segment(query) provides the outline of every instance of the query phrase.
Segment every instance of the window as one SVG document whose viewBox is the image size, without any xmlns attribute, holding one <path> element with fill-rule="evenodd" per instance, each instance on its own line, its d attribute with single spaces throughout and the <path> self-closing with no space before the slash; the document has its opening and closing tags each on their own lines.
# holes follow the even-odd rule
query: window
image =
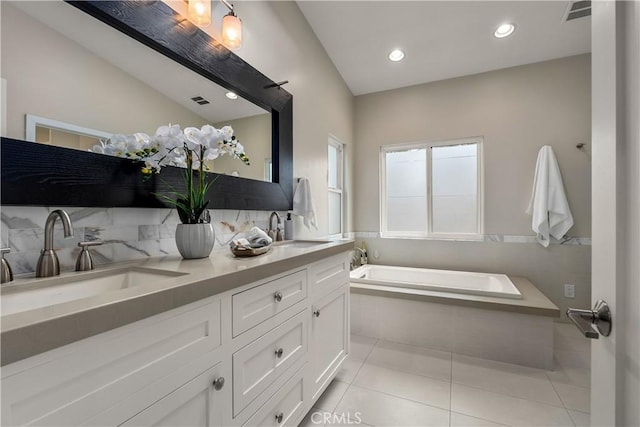
<svg viewBox="0 0 640 427">
<path fill-rule="evenodd" d="M 330 135 L 328 145 L 328 234 L 331 236 L 338 236 L 342 237 L 343 229 L 343 156 L 344 148 L 343 144 L 338 141 Z"/>
<path fill-rule="evenodd" d="M 430 143 L 422 143 L 402 145 L 389 145 L 381 147 L 381 237 L 441 238 L 446 239 L 465 239 L 476 240 L 481 238 L 483 226 L 482 199 L 482 138 L 478 137 Z"/>
</svg>

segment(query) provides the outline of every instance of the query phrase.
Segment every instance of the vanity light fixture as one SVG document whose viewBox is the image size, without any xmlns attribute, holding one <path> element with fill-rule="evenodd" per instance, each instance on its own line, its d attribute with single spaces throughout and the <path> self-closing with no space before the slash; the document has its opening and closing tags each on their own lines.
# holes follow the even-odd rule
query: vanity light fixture
<svg viewBox="0 0 640 427">
<path fill-rule="evenodd" d="M 388 56 L 389 60 L 390 60 L 394 62 L 398 62 L 404 59 L 405 55 L 405 53 L 401 50 L 399 49 L 395 49 L 390 52 Z"/>
<path fill-rule="evenodd" d="M 497 38 L 504 38 L 509 36 L 513 33 L 515 29 L 515 25 L 510 23 L 504 23 L 506 24 L 502 24 L 495 30 L 494 35 Z"/>
<path fill-rule="evenodd" d="M 235 13 L 233 5 L 226 0 L 218 0 L 229 9 L 229 13 L 223 17 L 222 24 L 222 39 L 224 45 L 228 48 L 232 50 L 240 48 L 242 43 L 242 21 Z M 188 11 L 189 19 L 196 25 L 200 27 L 206 27 L 211 25 L 212 7 L 212 0 L 188 0 Z"/>
<path fill-rule="evenodd" d="M 189 19 L 196 25 L 200 27 L 208 27 L 211 23 L 211 0 L 188 0 L 188 11 Z"/>
<path fill-rule="evenodd" d="M 238 95 L 233 92 L 230 91 L 225 94 L 228 99 L 234 100 L 238 98 Z"/>
</svg>

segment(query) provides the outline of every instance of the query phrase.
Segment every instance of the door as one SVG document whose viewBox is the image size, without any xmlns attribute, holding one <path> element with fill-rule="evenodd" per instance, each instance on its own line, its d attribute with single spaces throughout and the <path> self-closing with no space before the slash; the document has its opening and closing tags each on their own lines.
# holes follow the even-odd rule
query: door
<svg viewBox="0 0 640 427">
<path fill-rule="evenodd" d="M 610 336 L 592 340 L 591 405 L 591 425 L 640 425 L 640 385 L 639 381 L 640 363 L 640 249 L 640 179 L 638 171 L 640 163 L 639 55 L 640 47 L 640 2 L 597 1 L 592 3 L 592 198 L 592 298 L 594 302 L 601 299 L 607 301 L 612 311 L 613 327 Z"/>
<path fill-rule="evenodd" d="M 349 321 L 348 317 L 349 303 L 349 285 L 344 285 L 322 298 L 312 305 L 312 314 L 311 337 L 312 341 L 311 356 L 313 382 L 311 383 L 313 390 L 312 399 L 316 399 L 318 393 L 333 376 L 347 355 L 349 343 Z"/>
</svg>

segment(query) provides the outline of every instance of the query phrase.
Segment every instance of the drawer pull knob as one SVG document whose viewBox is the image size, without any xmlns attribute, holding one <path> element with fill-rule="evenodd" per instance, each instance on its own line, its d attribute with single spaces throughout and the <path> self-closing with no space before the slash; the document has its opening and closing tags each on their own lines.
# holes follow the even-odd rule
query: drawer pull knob
<svg viewBox="0 0 640 427">
<path fill-rule="evenodd" d="M 281 424 L 283 420 L 284 416 L 285 415 L 281 412 L 275 415 L 275 420 L 276 420 L 278 424 Z"/>
<path fill-rule="evenodd" d="M 320 316 L 320 311 L 321 310 L 317 309 L 313 311 L 313 314 L 316 318 Z"/>
<path fill-rule="evenodd" d="M 281 358 L 283 354 L 283 348 L 280 348 L 275 351 L 275 356 L 276 354 L 277 358 Z"/>
<path fill-rule="evenodd" d="M 213 381 L 213 383 L 214 389 L 218 391 L 222 389 L 224 386 L 225 381 L 224 377 L 220 377 Z"/>
<path fill-rule="evenodd" d="M 276 302 L 281 302 L 283 298 L 283 296 L 281 292 L 279 291 L 274 294 L 274 298 Z"/>
</svg>

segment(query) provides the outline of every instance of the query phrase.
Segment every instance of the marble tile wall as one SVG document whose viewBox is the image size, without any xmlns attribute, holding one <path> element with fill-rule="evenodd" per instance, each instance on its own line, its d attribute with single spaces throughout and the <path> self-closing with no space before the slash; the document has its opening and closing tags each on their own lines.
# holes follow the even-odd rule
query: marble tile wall
<svg viewBox="0 0 640 427">
<path fill-rule="evenodd" d="M 56 225 L 54 236 L 54 244 L 62 269 L 74 269 L 76 256 L 79 252 L 78 242 L 99 239 L 103 241 L 103 245 L 92 248 L 93 258 L 97 265 L 152 256 L 160 256 L 178 253 L 174 239 L 175 229 L 179 221 L 176 209 L 110 208 L 64 208 L 71 218 L 74 229 L 74 238 L 63 239 L 61 224 Z M 49 213 L 57 208 L 51 207 L 3 206 L 0 210 L 0 238 L 2 247 L 11 247 L 11 253 L 6 255 L 15 275 L 33 273 L 44 242 L 44 224 Z M 229 241 L 255 226 L 267 229 L 270 211 L 211 210 L 216 237 L 215 247 L 227 246 Z"/>
</svg>

